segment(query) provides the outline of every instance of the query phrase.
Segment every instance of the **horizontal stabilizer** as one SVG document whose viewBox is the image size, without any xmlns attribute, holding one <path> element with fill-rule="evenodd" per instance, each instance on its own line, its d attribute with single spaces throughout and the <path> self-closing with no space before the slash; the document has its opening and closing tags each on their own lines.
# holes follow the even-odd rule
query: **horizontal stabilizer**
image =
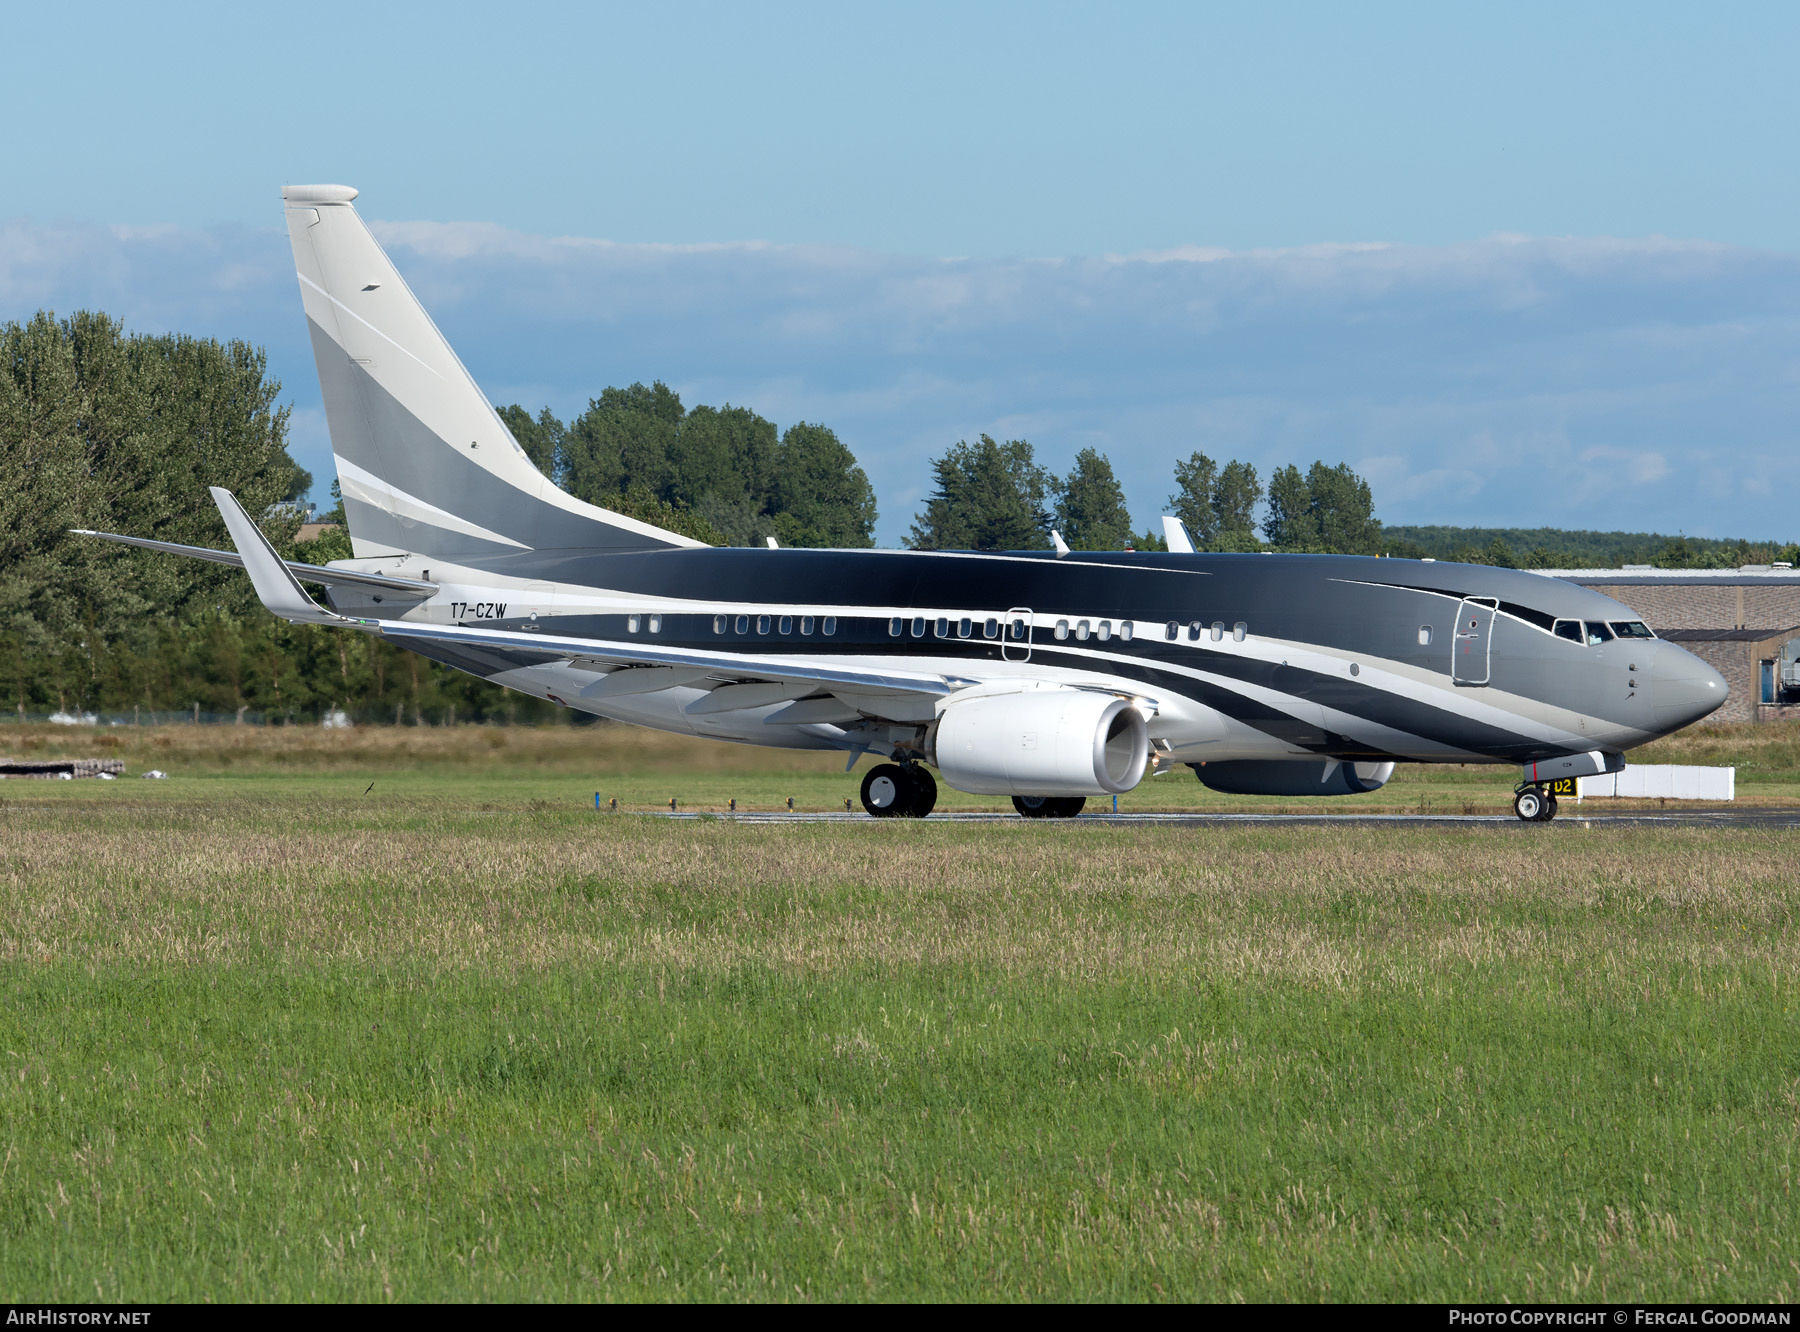
<svg viewBox="0 0 1800 1332">
<path fill-rule="evenodd" d="M 289 572 L 302 581 L 331 586 L 351 587 L 415 595 L 424 598 L 434 595 L 439 585 L 427 581 L 318 566 L 292 561 L 283 561 Z M 84 529 L 70 529 L 74 533 L 155 551 L 201 559 L 241 569 L 245 566 L 243 557 L 239 553 Z"/>
</svg>

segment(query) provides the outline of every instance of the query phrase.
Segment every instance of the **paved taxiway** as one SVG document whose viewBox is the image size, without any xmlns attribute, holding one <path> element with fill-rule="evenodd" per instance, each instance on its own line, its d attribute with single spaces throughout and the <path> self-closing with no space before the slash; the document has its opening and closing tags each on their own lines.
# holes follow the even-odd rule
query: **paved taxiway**
<svg viewBox="0 0 1800 1332">
<path fill-rule="evenodd" d="M 1251 824 L 1390 827 L 1394 826 L 1451 827 L 1502 825 L 1525 829 L 1549 827 L 1644 827 L 1800 828 L 1800 809 L 1745 809 L 1724 811 L 1676 811 L 1614 812 L 1590 814 L 1562 812 L 1548 824 L 1524 824 L 1513 815 L 1387 814 L 1123 813 L 1091 813 L 1069 820 L 1028 821 L 1012 813 L 948 812 L 929 815 L 928 823 L 1036 822 L 1043 826 L 1144 825 L 1213 826 Z M 752 823 L 884 823 L 863 812 L 747 811 L 732 812 L 648 811 L 649 816 L 680 820 L 716 819 Z"/>
</svg>

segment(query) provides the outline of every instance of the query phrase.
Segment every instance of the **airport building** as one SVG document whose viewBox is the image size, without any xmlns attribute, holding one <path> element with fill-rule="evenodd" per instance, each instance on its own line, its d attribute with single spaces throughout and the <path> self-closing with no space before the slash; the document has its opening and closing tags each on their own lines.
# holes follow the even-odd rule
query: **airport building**
<svg viewBox="0 0 1800 1332">
<path fill-rule="evenodd" d="M 1540 572 L 1591 588 L 1631 607 L 1661 638 L 1680 644 L 1716 668 L 1730 685 L 1731 697 L 1714 718 L 1724 721 L 1771 721 L 1800 716 L 1800 570 L 1781 564 L 1725 570 L 1665 570 L 1633 564 L 1617 569 L 1544 570 Z"/>
</svg>

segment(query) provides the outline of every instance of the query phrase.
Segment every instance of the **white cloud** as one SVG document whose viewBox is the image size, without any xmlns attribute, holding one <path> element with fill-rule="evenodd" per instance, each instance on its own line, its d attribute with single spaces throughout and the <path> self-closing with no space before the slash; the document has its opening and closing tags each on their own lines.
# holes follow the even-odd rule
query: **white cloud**
<svg viewBox="0 0 1800 1332">
<path fill-rule="evenodd" d="M 1688 240 L 1502 236 L 1440 249 L 1360 243 L 1238 252 L 1200 245 L 1092 259 L 964 260 L 749 242 L 675 246 L 528 235 L 489 225 L 383 221 L 375 226 L 420 297 L 491 395 L 573 413 L 605 385 L 662 377 L 691 401 L 742 402 L 783 423 L 802 418 L 832 424 L 861 457 L 882 498 L 882 538 L 896 541 L 909 525 L 931 454 L 978 432 L 1030 437 L 1055 466 L 1090 444 L 1110 454 L 1142 523 L 1153 519 L 1171 485 L 1172 460 L 1197 448 L 1270 468 L 1288 461 L 1349 461 L 1368 475 L 1388 521 L 1679 528 L 1700 533 L 1800 536 L 1780 491 L 1744 478 L 1786 456 L 1800 409 L 1800 258 Z M 0 227 L 0 316 L 99 305 L 137 327 L 245 337 L 264 344 L 297 405 L 294 438 L 303 463 L 325 477 L 330 465 L 284 236 L 278 231 L 14 225 Z"/>
</svg>

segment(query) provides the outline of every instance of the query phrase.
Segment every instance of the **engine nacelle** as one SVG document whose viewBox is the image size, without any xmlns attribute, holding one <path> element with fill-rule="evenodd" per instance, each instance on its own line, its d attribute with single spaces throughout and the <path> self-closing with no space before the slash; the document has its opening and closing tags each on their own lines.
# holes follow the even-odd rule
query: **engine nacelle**
<svg viewBox="0 0 1800 1332">
<path fill-rule="evenodd" d="M 947 784 L 972 794 L 1078 796 L 1098 796 L 1129 791 L 1142 779 L 1148 752 L 1147 726 L 1141 711 L 1124 700 L 1106 693 L 1059 688 L 974 698 L 949 704 L 939 720 L 935 738 L 935 762 Z"/>
<path fill-rule="evenodd" d="M 1217 792 L 1242 795 L 1337 796 L 1369 792 L 1380 788 L 1391 778 L 1394 762 L 1347 762 L 1332 760 L 1242 760 L 1191 764 L 1202 784 Z"/>
</svg>

